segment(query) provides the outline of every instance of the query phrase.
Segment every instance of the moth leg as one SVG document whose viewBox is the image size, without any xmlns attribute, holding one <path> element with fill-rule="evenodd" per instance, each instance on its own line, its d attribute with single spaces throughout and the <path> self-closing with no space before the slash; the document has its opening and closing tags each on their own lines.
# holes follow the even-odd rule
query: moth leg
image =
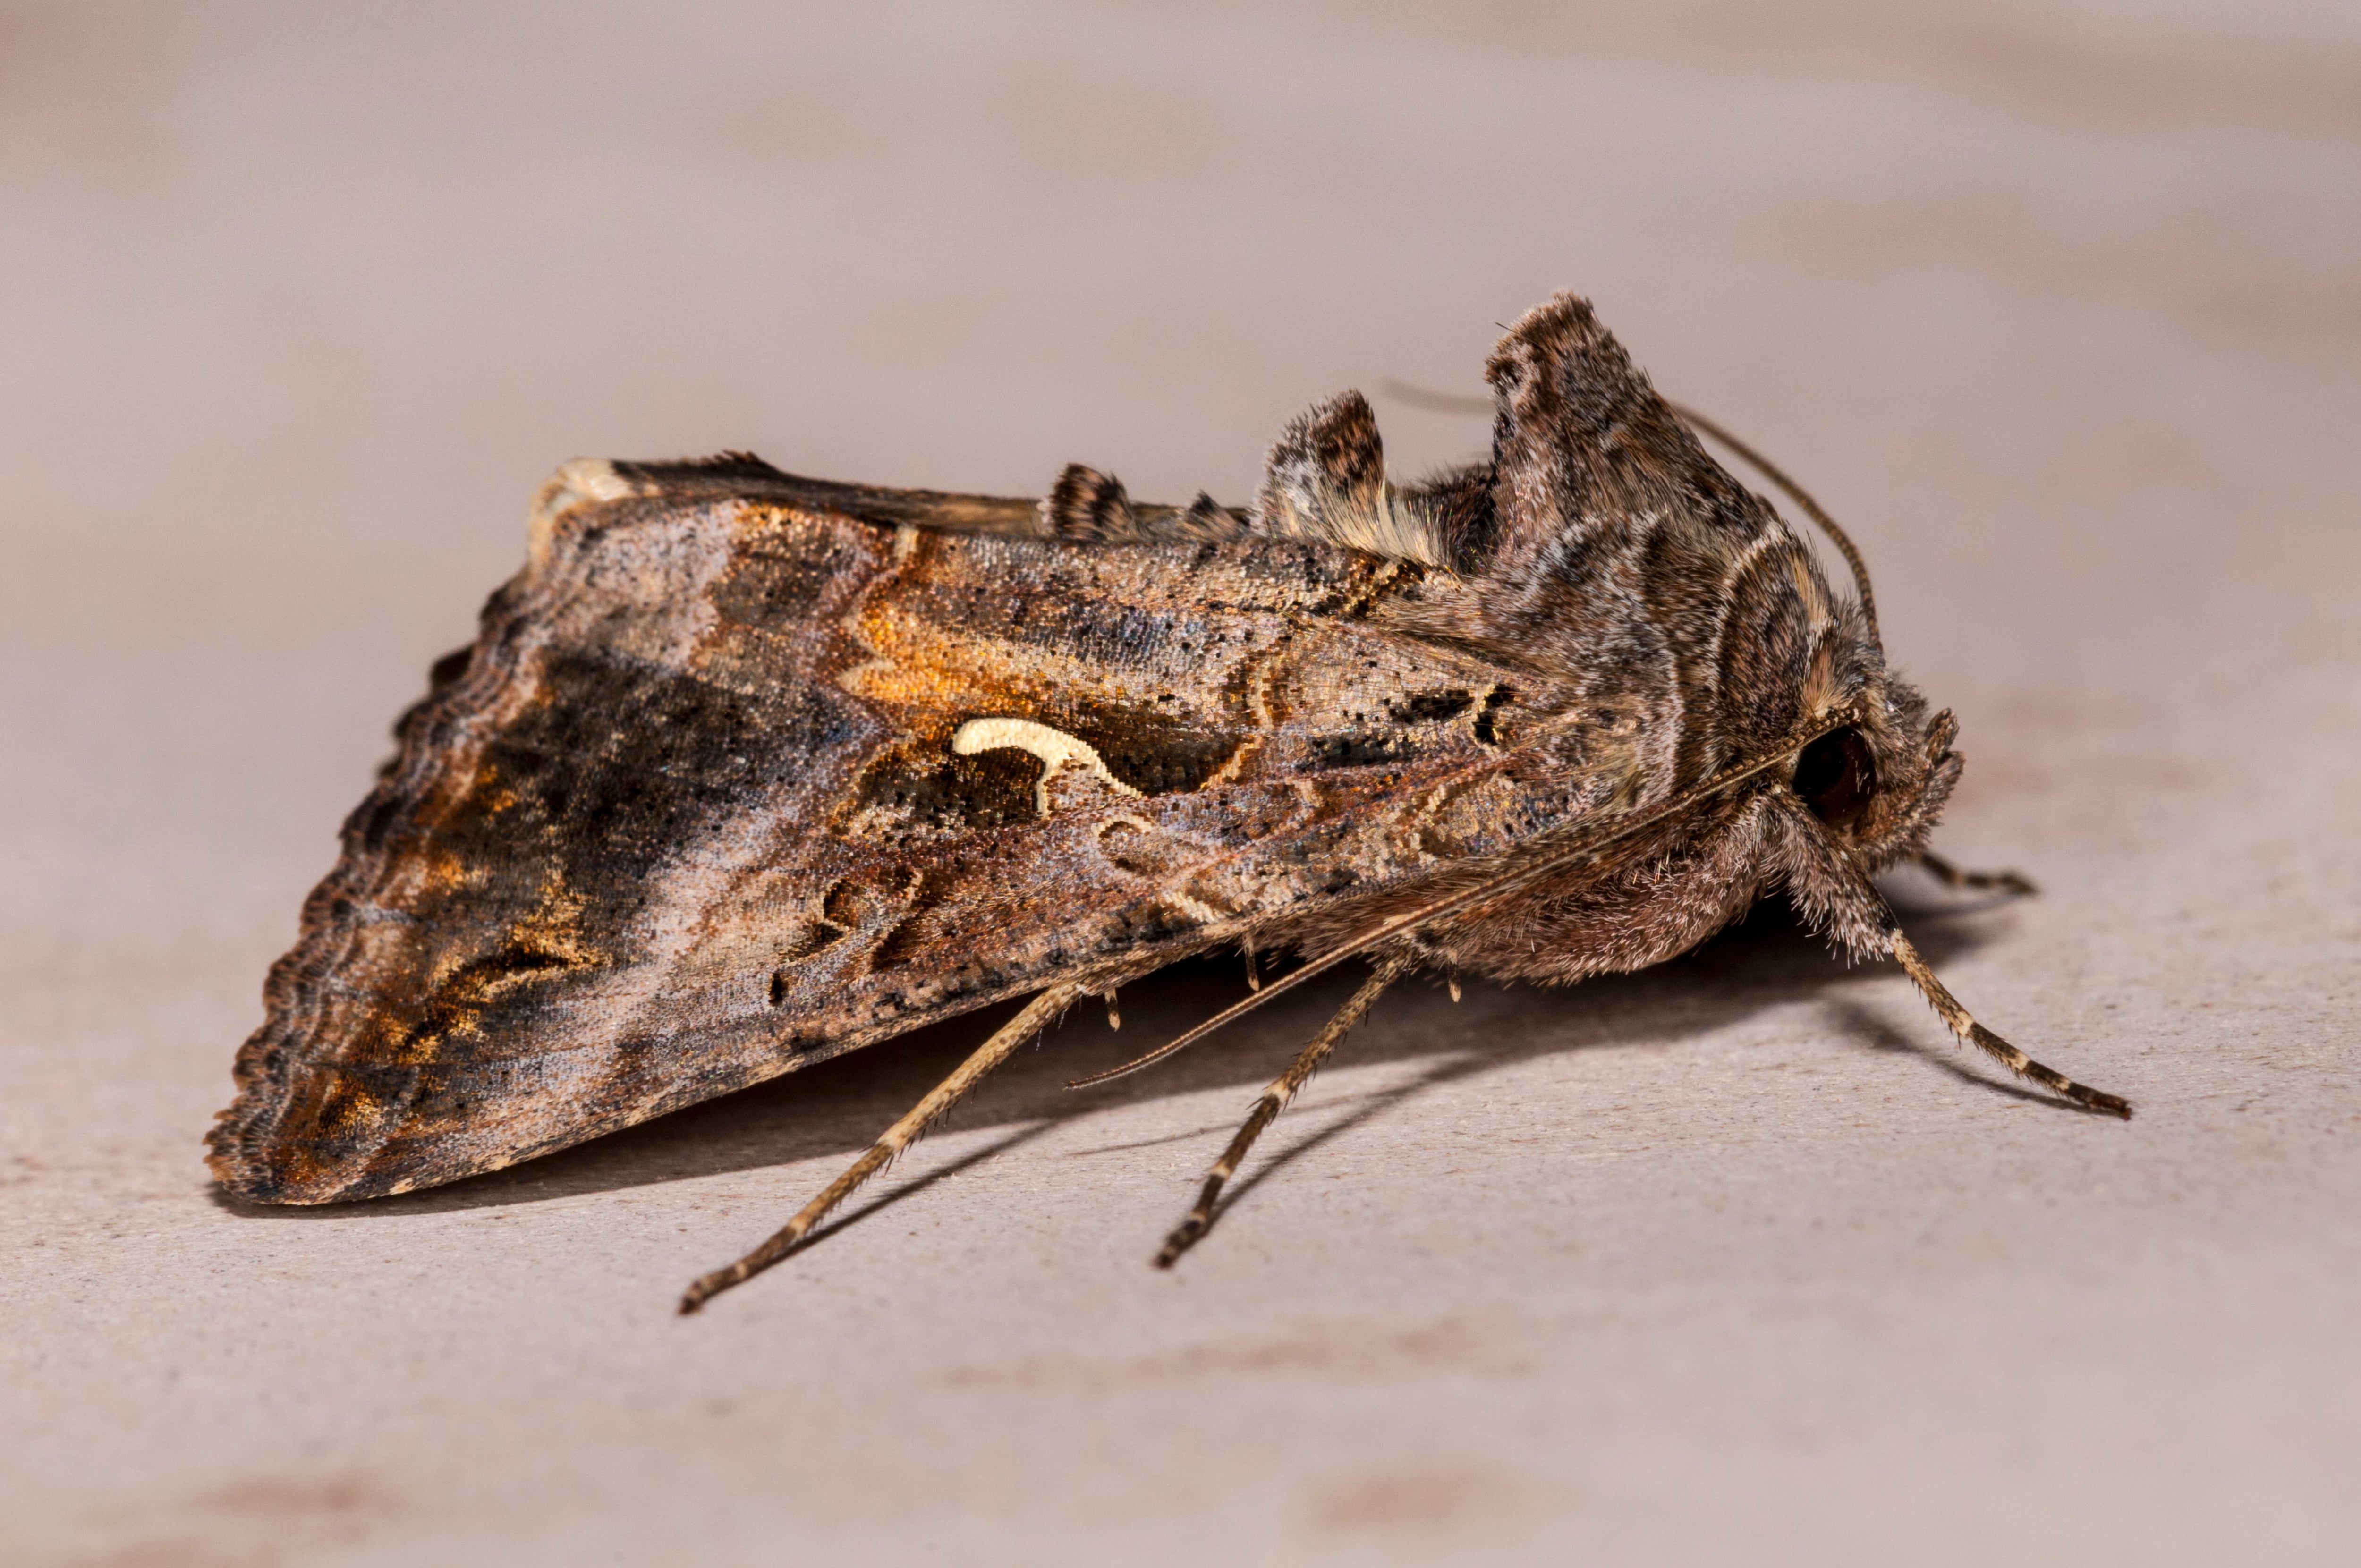
<svg viewBox="0 0 2361 1568">
<path fill-rule="evenodd" d="M 1362 1018 L 1383 992 L 1414 964 L 1407 955 L 1382 959 L 1374 972 L 1281 1074 L 1264 1090 L 1246 1121 L 1210 1171 L 1197 1201 L 1181 1224 L 1170 1234 L 1154 1261 L 1157 1267 L 1169 1268 L 1210 1230 L 1219 1195 L 1259 1135 L 1309 1080 L 1322 1061 Z"/>
<path fill-rule="evenodd" d="M 1948 991 L 1907 938 L 1897 929 L 1890 931 L 1891 951 L 1945 1022 L 1961 1040 L 1984 1051 L 2011 1071 L 2041 1085 L 2076 1103 L 2129 1119 L 2133 1110 L 2125 1099 L 2083 1086 L 2030 1058 L 2027 1054 L 1981 1025 Z"/>
<path fill-rule="evenodd" d="M 2030 880 L 2015 872 L 1986 872 L 1963 870 L 1930 850 L 1921 850 L 1916 857 L 1923 868 L 1949 887 L 1959 890 L 1997 891 L 2018 895 L 2032 895 L 2039 891 Z"/>
<path fill-rule="evenodd" d="M 699 1277 L 686 1290 L 678 1308 L 682 1314 L 693 1313 L 715 1295 L 741 1283 L 784 1258 L 834 1209 L 913 1143 L 973 1086 L 1085 992 L 1082 987 L 1063 985 L 1044 990 L 874 1143 L 851 1167 L 773 1236 L 733 1264 Z"/>
</svg>

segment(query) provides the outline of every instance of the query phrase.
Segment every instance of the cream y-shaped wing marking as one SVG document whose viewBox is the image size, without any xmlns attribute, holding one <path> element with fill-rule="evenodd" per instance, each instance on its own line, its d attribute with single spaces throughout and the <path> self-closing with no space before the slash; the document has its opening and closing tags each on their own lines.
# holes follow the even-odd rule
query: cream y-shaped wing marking
<svg viewBox="0 0 2361 1568">
<path fill-rule="evenodd" d="M 966 720 L 952 736 L 950 748 L 958 755 L 973 755 L 1003 748 L 1027 751 L 1044 763 L 1043 774 L 1035 785 L 1037 812 L 1045 819 L 1052 813 L 1051 781 L 1067 767 L 1077 767 L 1097 778 L 1117 794 L 1140 799 L 1142 793 L 1115 776 L 1096 749 L 1077 738 L 1034 720 L 1011 717 L 994 717 Z"/>
</svg>

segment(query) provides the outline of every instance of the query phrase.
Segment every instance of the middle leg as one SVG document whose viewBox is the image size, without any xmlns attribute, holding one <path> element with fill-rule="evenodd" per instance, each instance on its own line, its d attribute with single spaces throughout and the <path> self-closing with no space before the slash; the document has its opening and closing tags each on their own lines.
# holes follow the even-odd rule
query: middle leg
<svg viewBox="0 0 2361 1568">
<path fill-rule="evenodd" d="M 697 1312 L 708 1299 L 748 1279 L 790 1255 L 830 1212 L 917 1139 L 972 1088 L 1086 992 L 1081 987 L 1064 983 L 1045 989 L 993 1035 L 946 1080 L 894 1124 L 840 1176 L 775 1234 L 735 1263 L 699 1277 L 687 1288 L 677 1310 L 683 1314 Z"/>
<path fill-rule="evenodd" d="M 1257 1138 L 1312 1076 L 1320 1063 L 1365 1015 L 1381 994 L 1414 964 L 1414 959 L 1407 954 L 1382 959 L 1372 974 L 1301 1052 L 1285 1072 L 1264 1090 L 1246 1121 L 1206 1178 L 1198 1201 L 1181 1224 L 1171 1233 L 1155 1259 L 1156 1267 L 1169 1268 L 1211 1228 L 1219 1195 Z"/>
</svg>

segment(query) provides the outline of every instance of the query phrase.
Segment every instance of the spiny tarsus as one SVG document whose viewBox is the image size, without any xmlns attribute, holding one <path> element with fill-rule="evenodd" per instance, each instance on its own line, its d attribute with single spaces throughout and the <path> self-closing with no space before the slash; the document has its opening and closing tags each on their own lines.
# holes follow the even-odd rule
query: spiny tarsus
<svg viewBox="0 0 2361 1568">
<path fill-rule="evenodd" d="M 788 1255 L 829 1213 L 912 1144 L 987 1074 L 1086 992 L 1081 985 L 1061 985 L 1044 990 L 983 1043 L 954 1072 L 885 1132 L 852 1166 L 763 1244 L 730 1265 L 697 1278 L 686 1291 L 678 1307 L 682 1314 L 693 1313 L 715 1295 L 744 1282 Z"/>
<path fill-rule="evenodd" d="M 2086 1108 L 2130 1119 L 2133 1109 L 2128 1100 L 2079 1083 L 2046 1066 L 1981 1024 L 1952 996 L 1906 938 L 1896 928 L 1890 937 L 1892 953 L 1946 1024 L 1961 1040 L 1982 1050 L 2011 1071 Z"/>
<path fill-rule="evenodd" d="M 1169 1268 L 1211 1229 L 1221 1191 L 1258 1137 L 1307 1083 L 1323 1059 L 1364 1017 L 1384 992 L 1416 964 L 1413 957 L 1389 957 L 1378 963 L 1374 973 L 1311 1041 L 1284 1073 L 1265 1089 L 1237 1133 L 1207 1176 L 1197 1201 L 1180 1225 L 1170 1234 L 1153 1261 L 1158 1268 Z"/>
<path fill-rule="evenodd" d="M 1993 872 L 1964 870 L 1929 850 L 1921 850 L 1916 856 L 1921 866 L 1948 887 L 1968 891 L 1995 891 L 2019 896 L 2035 895 L 2039 890 L 2031 881 L 2015 871 Z"/>
</svg>

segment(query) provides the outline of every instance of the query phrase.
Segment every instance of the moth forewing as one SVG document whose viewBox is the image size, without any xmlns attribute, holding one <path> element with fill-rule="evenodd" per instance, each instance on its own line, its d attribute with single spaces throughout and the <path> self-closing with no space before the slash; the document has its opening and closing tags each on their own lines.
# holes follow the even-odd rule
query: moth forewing
<svg viewBox="0 0 2361 1568">
<path fill-rule="evenodd" d="M 1906 944 L 1867 874 L 1917 855 L 1959 772 L 1949 724 L 1884 665 L 1860 554 L 1792 480 L 1766 468 L 1854 565 L 1860 600 L 1840 599 L 1775 511 L 1716 466 L 1579 300 L 1562 295 L 1520 320 L 1488 362 L 1496 411 L 1492 460 L 1409 486 L 1388 475 L 1375 420 L 1356 392 L 1321 404 L 1282 432 L 1253 508 L 1137 504 L 1111 475 L 1070 466 L 1043 502 L 835 484 L 791 477 L 743 454 L 688 464 L 568 464 L 536 499 L 524 571 L 488 604 L 478 642 L 400 723 L 395 762 L 344 828 L 344 850 L 266 987 L 267 1020 L 238 1055 L 238 1097 L 212 1132 L 213 1170 L 239 1197 L 300 1204 L 375 1196 L 489 1171 L 1004 999 L 1033 1001 L 764 1248 L 699 1283 L 685 1308 L 774 1262 L 1053 1013 L 1149 971 L 1219 945 L 1305 959 L 1246 1005 L 1362 953 L 1378 973 L 1260 1100 L 1161 1261 L 1202 1237 L 1237 1159 L 1388 981 L 1416 968 L 1562 983 L 1676 955 L 1782 884 L 1807 916 L 1862 953 L 1895 957 L 1964 1038 L 2086 1106 L 2128 1109 L 2044 1069 L 1970 1019 Z"/>
</svg>

